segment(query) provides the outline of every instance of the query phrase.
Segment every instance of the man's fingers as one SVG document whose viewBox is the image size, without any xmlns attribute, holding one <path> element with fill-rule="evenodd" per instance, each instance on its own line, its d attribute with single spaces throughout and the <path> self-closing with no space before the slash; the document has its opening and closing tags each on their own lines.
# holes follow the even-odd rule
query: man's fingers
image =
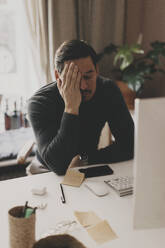
<svg viewBox="0 0 165 248">
<path fill-rule="evenodd" d="M 66 77 L 66 87 L 70 87 L 71 82 L 72 80 L 72 76 L 74 69 L 74 63 L 72 62 L 69 66 L 69 67 Z"/>
<path fill-rule="evenodd" d="M 82 77 L 81 73 L 79 72 L 78 71 L 77 78 L 77 79 L 75 83 L 75 88 L 79 89 L 80 90 L 81 77 Z"/>
<path fill-rule="evenodd" d="M 74 87 L 76 89 L 80 89 L 81 74 L 78 70 L 78 66 L 72 62 L 67 64 L 66 64 L 62 73 L 60 77 L 60 81 L 62 81 L 61 85 L 59 81 L 58 85 L 61 87 L 66 89 L 70 87 Z"/>
<path fill-rule="evenodd" d="M 59 91 L 60 91 L 61 85 L 62 83 L 60 79 L 57 79 L 57 86 Z"/>
<path fill-rule="evenodd" d="M 60 76 L 60 78 L 62 82 L 62 84 L 65 84 L 66 78 L 67 73 L 69 68 L 69 63 L 66 63 L 62 72 Z"/>
<path fill-rule="evenodd" d="M 77 79 L 78 73 L 78 66 L 76 65 L 75 64 L 74 68 L 71 81 L 72 81 L 72 86 L 75 87 Z"/>
</svg>

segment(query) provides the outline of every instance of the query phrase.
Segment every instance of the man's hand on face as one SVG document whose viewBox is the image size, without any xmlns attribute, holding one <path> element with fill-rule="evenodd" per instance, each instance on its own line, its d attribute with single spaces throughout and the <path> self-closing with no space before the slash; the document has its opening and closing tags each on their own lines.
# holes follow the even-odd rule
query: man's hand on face
<svg viewBox="0 0 165 248">
<path fill-rule="evenodd" d="M 62 73 L 61 74 L 60 79 L 57 79 L 57 83 L 58 89 L 64 101 L 65 105 L 65 112 L 72 114 L 78 115 L 79 111 L 79 107 L 82 99 L 80 90 L 81 74 L 78 70 L 78 66 L 72 62 L 69 64 L 70 63 L 65 64 L 65 66 Z"/>
</svg>

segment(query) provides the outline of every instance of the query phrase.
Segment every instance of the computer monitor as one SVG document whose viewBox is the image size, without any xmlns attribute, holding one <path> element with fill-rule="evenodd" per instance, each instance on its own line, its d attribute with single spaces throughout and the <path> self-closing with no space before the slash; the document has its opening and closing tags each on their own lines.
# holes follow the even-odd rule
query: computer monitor
<svg viewBox="0 0 165 248">
<path fill-rule="evenodd" d="M 135 102 L 135 145 L 134 168 L 134 207 L 133 224 L 134 228 L 142 229 L 147 228 L 156 228 L 165 227 L 165 98 L 161 98 L 143 99 L 137 99 Z"/>
</svg>

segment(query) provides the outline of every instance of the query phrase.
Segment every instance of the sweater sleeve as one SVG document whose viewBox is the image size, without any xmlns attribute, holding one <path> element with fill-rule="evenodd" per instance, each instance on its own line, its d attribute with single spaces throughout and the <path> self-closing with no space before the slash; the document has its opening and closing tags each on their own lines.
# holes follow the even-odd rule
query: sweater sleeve
<svg viewBox="0 0 165 248">
<path fill-rule="evenodd" d="M 111 105 L 110 111 L 109 111 L 107 120 L 115 140 L 112 144 L 104 148 L 97 150 L 93 150 L 89 156 L 89 163 L 111 163 L 125 161 L 133 158 L 134 150 L 134 124 L 132 118 L 123 98 L 123 97 L 118 87 L 114 84 L 113 87 L 113 96 L 112 94 L 108 97 L 107 98 L 107 104 L 106 102 L 107 108 Z"/>
<path fill-rule="evenodd" d="M 76 154 L 77 146 L 78 142 L 79 122 L 78 116 L 70 114 L 64 112 L 61 119 L 60 126 L 58 123 L 59 120 L 58 115 L 52 122 L 50 111 L 48 114 L 48 110 L 43 105 L 36 101 L 29 101 L 28 108 L 28 113 L 31 124 L 35 134 L 38 150 L 38 152 L 42 159 L 45 163 L 48 168 L 56 173 L 56 174 L 60 175 L 64 175 L 72 159 Z"/>
</svg>

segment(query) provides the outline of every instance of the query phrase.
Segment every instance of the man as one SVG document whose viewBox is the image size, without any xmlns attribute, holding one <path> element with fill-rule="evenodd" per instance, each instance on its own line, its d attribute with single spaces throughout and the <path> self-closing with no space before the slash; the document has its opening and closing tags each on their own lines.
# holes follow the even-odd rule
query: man
<svg viewBox="0 0 165 248">
<path fill-rule="evenodd" d="M 86 247 L 75 238 L 70 235 L 66 234 L 62 234 L 60 235 L 55 235 L 49 236 L 45 238 L 43 238 L 36 242 L 33 246 L 33 248 L 84 248 Z"/>
<path fill-rule="evenodd" d="M 40 162 L 59 175 L 64 175 L 68 167 L 73 158 L 77 155 L 88 160 L 88 164 L 117 162 L 127 160 L 133 158 L 134 132 L 134 126 L 133 121 L 124 101 L 120 91 L 114 82 L 100 76 L 97 63 L 97 55 L 93 48 L 83 41 L 77 40 L 71 40 L 63 43 L 56 52 L 55 59 L 55 73 L 56 81 L 41 88 L 29 101 L 28 110 L 29 116 L 36 138 L 38 149 L 37 155 Z M 108 122 L 115 141 L 109 146 L 99 150 L 97 148 L 101 131 L 106 121 Z"/>
</svg>

